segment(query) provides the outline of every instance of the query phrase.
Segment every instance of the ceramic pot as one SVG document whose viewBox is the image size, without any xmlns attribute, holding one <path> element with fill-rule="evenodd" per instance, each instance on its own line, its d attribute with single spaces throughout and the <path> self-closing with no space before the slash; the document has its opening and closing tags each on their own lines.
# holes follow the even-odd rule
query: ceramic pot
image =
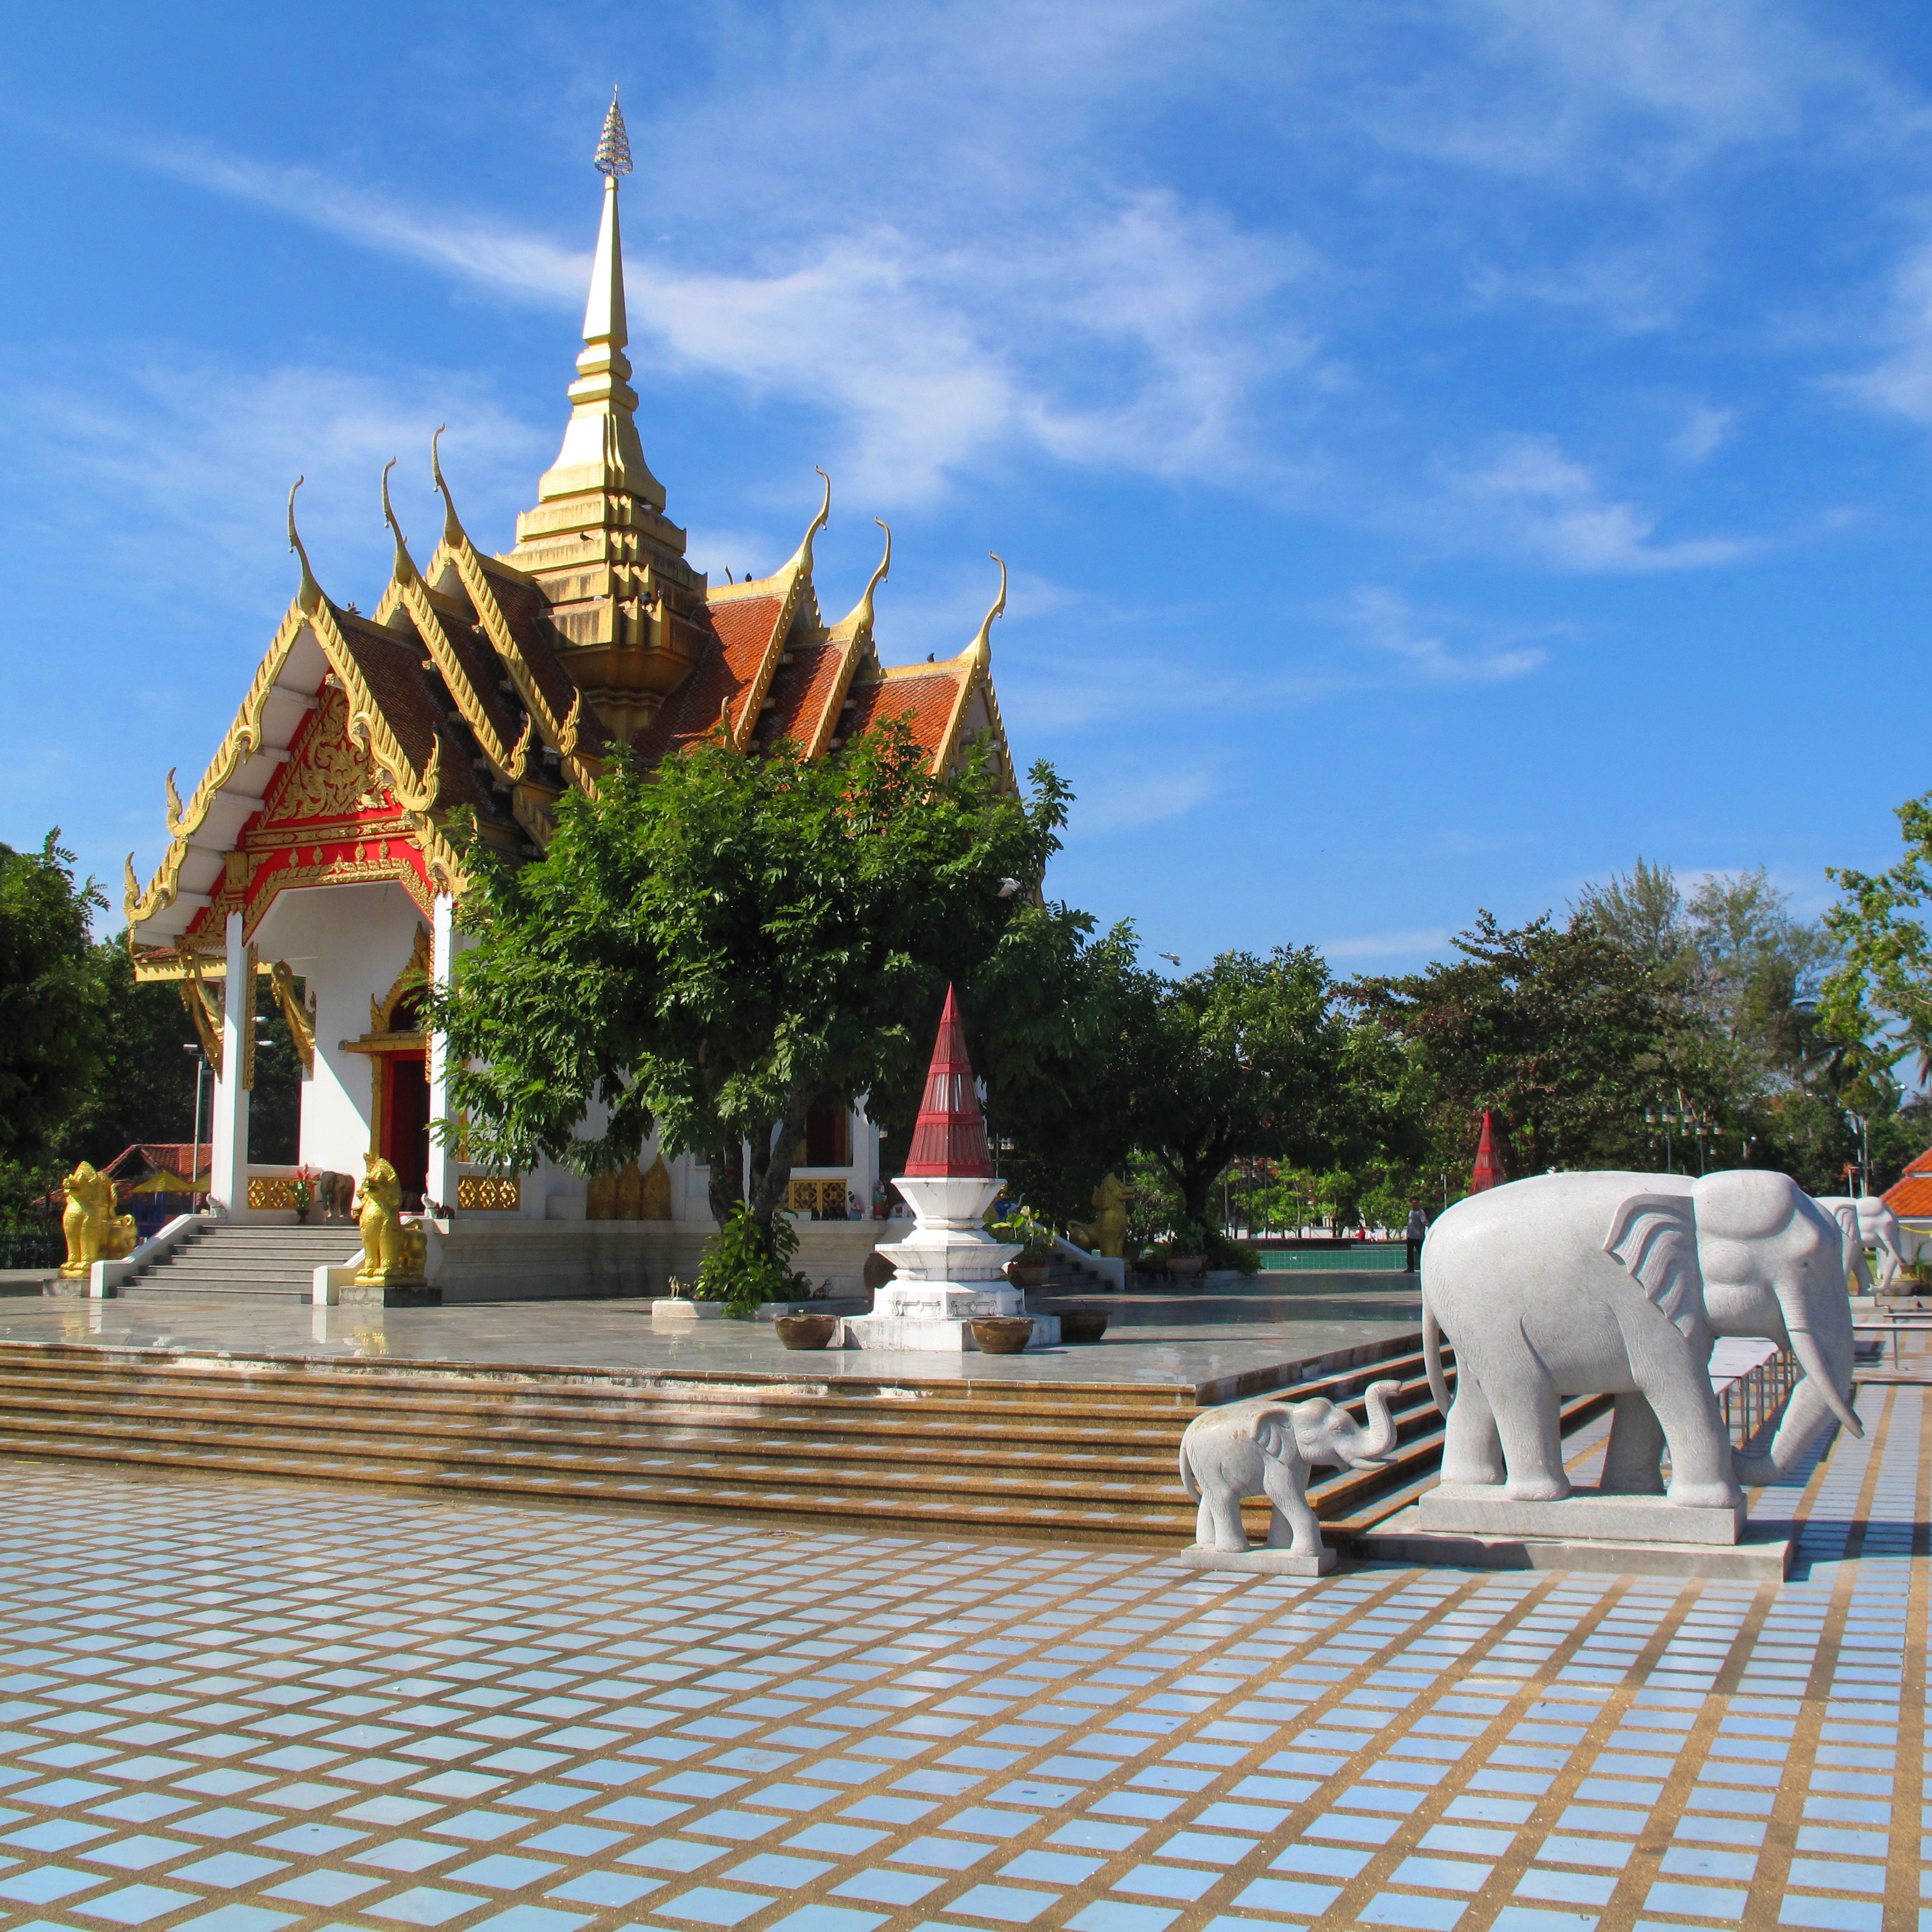
<svg viewBox="0 0 1932 1932">
<path fill-rule="evenodd" d="M 1074 1346 L 1100 1342 L 1108 1324 L 1109 1316 L 1107 1311 L 1092 1309 L 1076 1309 L 1061 1311 L 1060 1316 L 1061 1340 L 1066 1344 Z"/>
<path fill-rule="evenodd" d="M 305 1226 L 308 1222 L 310 1210 L 308 1207 L 297 1205 L 294 1209 L 297 1225 Z"/>
<path fill-rule="evenodd" d="M 1030 1318 L 993 1316 L 974 1318 L 971 1325 L 976 1345 L 981 1352 L 991 1354 L 1012 1354 L 1024 1352 L 1035 1325 Z"/>
<path fill-rule="evenodd" d="M 1166 1270 L 1169 1276 L 1176 1279 L 1190 1278 L 1201 1275 L 1204 1268 L 1204 1259 L 1201 1256 L 1170 1255 L 1166 1260 Z"/>
<path fill-rule="evenodd" d="M 1050 1272 L 1050 1264 L 1045 1262 L 1033 1262 L 1016 1260 L 1007 1264 L 1004 1271 L 1009 1280 L 1015 1286 L 1023 1289 L 1036 1288 L 1045 1286 Z"/>
<path fill-rule="evenodd" d="M 831 1316 L 807 1314 L 776 1317 L 774 1325 L 784 1348 L 793 1350 L 821 1350 L 828 1347 L 838 1327 L 838 1318 Z"/>
</svg>

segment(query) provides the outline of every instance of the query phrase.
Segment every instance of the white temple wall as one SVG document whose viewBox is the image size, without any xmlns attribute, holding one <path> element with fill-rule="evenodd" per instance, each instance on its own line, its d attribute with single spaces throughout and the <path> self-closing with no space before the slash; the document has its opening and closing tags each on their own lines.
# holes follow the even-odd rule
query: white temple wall
<svg viewBox="0 0 1932 1932">
<path fill-rule="evenodd" d="M 395 884 L 307 887 L 283 892 L 263 920 L 255 942 L 263 960 L 283 959 L 305 981 L 316 1001 L 314 1076 L 302 1082 L 299 1154 L 307 1165 L 361 1177 L 371 1131 L 373 1057 L 343 1048 L 342 1041 L 358 1040 L 370 1031 L 370 1002 L 386 995 L 409 962 L 416 932 L 426 924 L 412 898 Z"/>
</svg>

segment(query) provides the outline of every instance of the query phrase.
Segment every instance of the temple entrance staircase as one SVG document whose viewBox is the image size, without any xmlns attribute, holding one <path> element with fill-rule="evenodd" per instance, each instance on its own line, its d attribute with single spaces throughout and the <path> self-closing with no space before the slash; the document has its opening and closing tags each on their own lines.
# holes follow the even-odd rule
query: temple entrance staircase
<svg viewBox="0 0 1932 1932">
<path fill-rule="evenodd" d="M 160 1470 L 348 1483 L 451 1495 L 708 1511 L 809 1528 L 858 1527 L 1174 1547 L 1193 1541 L 1194 1511 L 1177 1478 L 1176 1448 L 1197 1402 L 1188 1385 L 938 1381 L 885 1383 L 830 1374 L 824 1380 L 428 1364 L 390 1359 L 238 1358 L 74 1344 L 0 1343 L 0 1453 Z M 1318 1514 L 1344 1531 L 1385 1515 L 1434 1469 L 1441 1430 L 1414 1337 L 1354 1351 L 1348 1366 L 1308 1376 L 1292 1393 L 1347 1399 L 1376 1378 L 1397 1379 L 1400 1445 L 1389 1468 L 1335 1474 L 1310 1490 Z M 1250 1534 L 1265 1535 L 1266 1508 L 1253 1505 Z"/>
<path fill-rule="evenodd" d="M 314 1226 L 226 1223 L 206 1226 L 138 1271 L 115 1292 L 118 1298 L 146 1301 L 176 1299 L 187 1295 L 241 1295 L 267 1300 L 308 1303 L 316 1268 L 341 1263 L 361 1252 L 360 1234 L 353 1222 L 338 1221 Z"/>
</svg>

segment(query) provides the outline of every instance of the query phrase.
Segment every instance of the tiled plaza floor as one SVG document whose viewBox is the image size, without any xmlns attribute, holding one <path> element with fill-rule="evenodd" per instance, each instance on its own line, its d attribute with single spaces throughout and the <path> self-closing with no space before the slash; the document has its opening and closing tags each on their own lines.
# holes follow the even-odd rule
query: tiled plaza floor
<svg viewBox="0 0 1932 1932">
<path fill-rule="evenodd" d="M 1805 1522 L 1801 1573 L 1783 1588 L 1622 1576 L 1363 1570 L 1312 1582 L 1189 1573 L 1148 1552 L 860 1536 L 809 1538 L 776 1528 L 0 1462 L 7 1543 L 0 1559 L 0 1901 L 4 1929 L 557 1932 L 1071 1928 L 1076 1932 L 1236 1932 L 1320 1924 L 1534 1932 L 1672 1924 L 1895 1932 L 1921 1926 L 1928 1391 L 1868 1388 L 1865 1441 L 1837 1440 L 1784 1499 Z"/>
</svg>

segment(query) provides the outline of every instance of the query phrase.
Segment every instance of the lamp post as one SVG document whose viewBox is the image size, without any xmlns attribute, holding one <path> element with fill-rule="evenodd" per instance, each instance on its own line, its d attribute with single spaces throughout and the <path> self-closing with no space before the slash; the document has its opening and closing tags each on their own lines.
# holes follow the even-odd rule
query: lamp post
<svg viewBox="0 0 1932 1932">
<path fill-rule="evenodd" d="M 1646 1108 L 1644 1119 L 1654 1146 L 1657 1129 L 1661 1126 L 1666 1145 L 1665 1172 L 1674 1172 L 1672 1131 L 1681 1118 L 1678 1113 L 1671 1110 L 1667 1103 L 1660 1099 Z"/>
<path fill-rule="evenodd" d="M 1857 1165 L 1857 1195 L 1862 1198 L 1868 1191 L 1869 1168 L 1868 1117 L 1847 1111 L 1844 1117 L 1856 1137 L 1859 1150 L 1859 1158 Z"/>
<path fill-rule="evenodd" d="M 206 1054 L 198 1044 L 184 1042 L 184 1050 L 196 1055 L 194 1138 L 190 1149 L 190 1193 L 191 1203 L 199 1198 L 199 1191 L 195 1185 L 200 1177 L 200 1139 L 202 1114 L 202 1078 L 208 1065 Z"/>
</svg>

